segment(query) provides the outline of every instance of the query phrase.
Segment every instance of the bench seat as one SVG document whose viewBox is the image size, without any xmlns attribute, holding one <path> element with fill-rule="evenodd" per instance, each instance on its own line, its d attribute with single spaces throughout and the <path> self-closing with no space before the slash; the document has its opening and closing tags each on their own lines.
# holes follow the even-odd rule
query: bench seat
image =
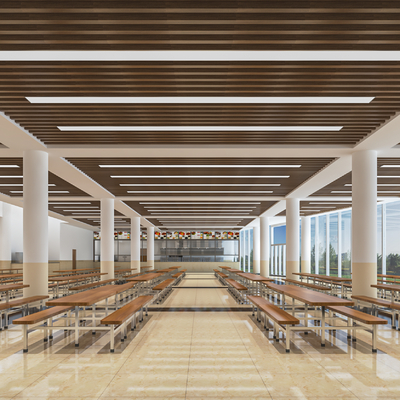
<svg viewBox="0 0 400 400">
<path fill-rule="evenodd" d="M 51 322 L 47 325 L 49 326 L 48 330 L 50 330 L 50 339 L 52 339 L 52 319 L 56 316 L 64 313 L 69 311 L 74 307 L 68 306 L 56 306 L 22 317 L 13 321 L 13 324 L 18 325 L 23 325 L 23 337 L 24 345 L 23 352 L 28 352 L 28 325 L 33 325 L 42 322 L 47 321 Z M 47 341 L 47 330 L 45 330 L 45 336 L 44 341 Z"/>
<path fill-rule="evenodd" d="M 364 324 L 373 326 L 372 333 L 372 351 L 377 352 L 376 344 L 377 338 L 377 334 L 376 329 L 377 325 L 382 325 L 387 324 L 386 320 L 351 308 L 343 306 L 328 306 L 327 309 L 338 314 L 343 315 L 352 320 L 355 320 Z M 356 333 L 355 335 L 356 330 L 353 328 L 353 336 L 352 340 L 356 342 Z"/>
<path fill-rule="evenodd" d="M 140 323 L 143 319 L 143 308 L 146 307 L 152 301 L 153 297 L 152 295 L 146 295 L 144 296 L 140 296 L 125 305 L 111 314 L 101 320 L 101 324 L 105 325 L 109 325 L 111 328 L 110 352 L 114 352 L 114 344 L 115 336 L 116 332 L 114 328 L 115 325 L 120 325 L 121 329 L 121 342 L 127 337 L 126 329 L 126 325 L 132 319 L 131 330 L 134 330 L 136 327 L 136 313 L 140 311 Z"/>
<path fill-rule="evenodd" d="M 168 279 L 164 281 L 152 288 L 152 290 L 157 291 L 161 291 L 163 290 L 170 285 L 175 282 L 175 279 Z"/>
<path fill-rule="evenodd" d="M 233 279 L 226 279 L 226 282 L 234 288 L 239 291 L 247 291 L 248 289 L 247 287 L 241 284 Z"/>
<path fill-rule="evenodd" d="M 8 327 L 8 311 L 14 308 L 26 306 L 32 303 L 39 302 L 43 305 L 43 300 L 47 299 L 50 297 L 46 295 L 42 295 L 40 296 L 33 296 L 5 302 L 0 303 L 0 330 L 4 329 L 3 328 L 2 318 L 3 312 L 4 310 L 5 319 L 4 328 L 7 329 Z M 25 315 L 25 310 L 23 310 L 23 311 Z"/>
<path fill-rule="evenodd" d="M 298 325 L 300 323 L 299 319 L 283 310 L 278 306 L 272 303 L 266 299 L 260 296 L 249 295 L 247 298 L 257 309 L 257 319 L 260 323 L 261 319 L 261 313 L 264 313 L 264 328 L 268 330 L 266 319 L 267 318 L 273 321 L 274 325 L 274 336 L 273 336 L 276 341 L 279 341 L 278 328 L 282 329 L 286 334 L 286 352 L 290 352 L 290 326 L 294 325 Z M 253 316 L 254 314 L 254 306 L 253 308 Z M 284 329 L 283 326 L 287 326 Z"/>
<path fill-rule="evenodd" d="M 159 293 L 157 293 L 155 302 L 159 303 L 169 294 L 172 289 L 169 287 L 176 282 L 176 279 L 168 279 L 158 284 L 158 285 L 152 288 L 153 291 L 157 291 Z"/>
<path fill-rule="evenodd" d="M 360 295 L 352 295 L 352 299 L 356 300 L 356 304 L 359 309 L 360 305 L 359 302 L 368 303 L 372 305 L 372 311 L 377 317 L 378 311 L 378 307 L 384 308 L 392 310 L 392 328 L 396 330 L 396 313 L 399 318 L 400 308 L 400 303 L 395 303 L 391 301 L 376 298 L 368 296 Z M 398 325 L 397 329 L 400 330 L 400 325 L 398 320 Z"/>
</svg>

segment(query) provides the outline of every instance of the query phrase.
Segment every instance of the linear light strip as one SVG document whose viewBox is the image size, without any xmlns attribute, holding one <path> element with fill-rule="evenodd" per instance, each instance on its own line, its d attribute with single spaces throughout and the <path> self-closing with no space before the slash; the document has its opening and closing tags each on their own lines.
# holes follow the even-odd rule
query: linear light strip
<svg viewBox="0 0 400 400">
<path fill-rule="evenodd" d="M 156 164 L 148 165 L 150 164 L 142 165 L 135 165 L 112 164 L 108 165 L 99 165 L 100 168 L 158 168 L 162 168 L 166 169 L 171 168 L 183 168 L 187 169 L 188 168 L 300 168 L 302 165 L 294 164 L 286 164 L 278 165 L 280 164 L 248 165 L 243 165 L 239 164 L 231 165 L 205 165 L 207 164 L 199 165 L 187 165 L 183 164 L 173 165 L 167 165 L 163 164 L 163 165 Z"/>
<path fill-rule="evenodd" d="M 400 182 L 399 184 L 386 183 L 388 184 L 377 184 L 378 188 L 380 185 L 380 187 L 384 186 L 382 187 L 396 187 L 400 186 Z M 344 186 L 350 187 L 353 185 L 351 184 L 345 184 Z"/>
<path fill-rule="evenodd" d="M 156 205 L 160 208 L 163 207 L 167 207 L 171 209 L 170 212 L 173 209 L 177 210 L 177 211 L 182 209 L 183 210 L 187 209 L 189 210 L 193 208 L 189 206 L 177 206 L 165 205 L 159 204 L 161 205 Z M 222 205 L 218 206 L 214 206 L 214 208 L 220 207 L 219 210 L 234 208 L 250 208 L 254 209 L 257 207 L 255 206 L 242 206 L 244 207 L 236 206 L 227 206 Z M 143 206 L 145 207 L 142 207 L 146 209 L 156 207 L 154 206 Z M 202 210 L 206 211 L 209 209 L 205 207 L 198 207 L 196 208 L 201 208 Z"/>
<path fill-rule="evenodd" d="M 20 166 L 16 165 L 0 165 L 0 168 L 20 168 Z"/>
<path fill-rule="evenodd" d="M 23 183 L 8 183 L 4 184 L 2 183 L 1 182 L 0 187 L 23 187 Z M 57 185 L 53 184 L 48 184 L 49 187 L 54 187 Z"/>
<path fill-rule="evenodd" d="M 180 211 L 186 212 L 206 212 L 204 213 L 211 212 L 222 212 L 226 213 L 233 212 L 252 212 L 255 210 L 247 210 L 245 209 L 241 210 L 237 210 L 211 209 L 183 209 L 183 210 Z M 147 210 L 145 211 L 152 212 L 181 212 L 179 211 L 181 210 L 166 209 L 163 209 L 159 210 Z M 73 210 L 68 210 L 71 211 Z"/>
<path fill-rule="evenodd" d="M 53 194 L 54 192 L 54 194 L 69 193 L 69 191 L 65 191 L 59 190 L 61 191 L 48 191 L 49 194 Z M 23 193 L 23 191 L 10 191 L 10 193 Z"/>
<path fill-rule="evenodd" d="M 213 132 L 219 131 L 224 132 L 233 132 L 231 131 L 240 132 L 264 132 L 268 131 L 275 132 L 279 131 L 286 132 L 298 131 L 305 132 L 314 131 L 318 132 L 325 131 L 332 131 L 336 132 L 341 130 L 344 126 L 58 126 L 57 128 L 61 131 L 86 131 L 84 132 L 91 131 L 97 132 L 104 131 L 113 131 L 117 132 L 130 131 L 151 132 L 155 131 L 168 132 L 184 132 L 188 131 L 195 132 L 204 132 L 208 131 Z"/>
<path fill-rule="evenodd" d="M 127 193 L 132 193 L 130 194 L 139 193 L 179 193 L 183 194 L 196 193 L 257 193 L 270 194 L 274 192 L 272 191 L 127 191 Z"/>
<path fill-rule="evenodd" d="M 268 183 L 256 184 L 240 183 L 224 184 L 220 183 L 214 184 L 207 184 L 191 183 L 189 184 L 172 184 L 173 186 L 186 187 L 191 187 L 195 186 L 202 187 L 232 187 L 239 186 L 254 187 L 252 186 L 259 187 L 278 187 L 282 184 L 272 184 Z M 159 183 L 151 184 L 141 184 L 143 183 L 132 184 L 119 184 L 119 186 L 124 187 L 168 187 L 172 186 L 170 183 L 164 184 L 157 184 Z"/>
<path fill-rule="evenodd" d="M 233 178 L 237 179 L 238 178 L 247 178 L 245 179 L 251 178 L 260 179 L 289 178 L 291 175 L 267 175 L 263 176 L 257 175 L 150 175 L 142 175 L 138 176 L 132 175 L 112 175 L 111 178 L 118 179 L 143 179 L 141 178 L 150 179 L 157 179 L 161 178 L 162 179 L 167 178 L 178 179 L 205 178 L 209 179 L 220 178 L 226 179 Z"/>
<path fill-rule="evenodd" d="M 21 175 L 2 175 L 4 176 L 0 176 L 0 179 L 12 178 L 21 179 L 24 177 Z"/>
<path fill-rule="evenodd" d="M 225 205 L 236 205 L 261 204 L 261 202 L 232 202 L 229 201 L 225 202 L 139 202 L 139 204 L 143 204 L 162 205 L 191 205 L 197 205 L 201 204 L 206 205 L 218 205 L 216 204 Z"/>
<path fill-rule="evenodd" d="M 50 202 L 47 204 L 52 205 L 63 205 L 61 204 L 72 205 L 70 206 L 74 205 L 89 204 L 93 204 L 90 202 Z M 58 207 L 53 207 L 56 208 Z"/>
</svg>

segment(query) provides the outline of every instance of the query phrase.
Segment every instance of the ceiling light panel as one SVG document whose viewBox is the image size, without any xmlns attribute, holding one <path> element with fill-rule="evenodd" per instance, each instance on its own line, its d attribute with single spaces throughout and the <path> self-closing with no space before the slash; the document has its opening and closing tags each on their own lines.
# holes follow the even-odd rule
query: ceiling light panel
<svg viewBox="0 0 400 400">
<path fill-rule="evenodd" d="M 192 183 L 188 184 L 174 184 L 174 186 L 185 187 L 190 187 L 194 186 L 203 187 L 228 187 L 243 186 L 254 187 L 252 186 L 258 187 L 262 187 L 266 186 L 273 187 L 278 187 L 282 185 L 280 184 L 275 183 L 271 184 L 270 183 L 254 184 L 249 184 L 245 183 L 241 184 L 239 183 L 225 184 L 216 183 L 218 184 L 207 184 Z M 133 184 L 127 183 L 129 184 L 119 184 L 119 186 L 124 187 L 136 187 L 134 186 L 143 187 L 170 187 L 171 185 L 170 183 L 166 184 L 157 184 L 159 183 L 151 184 L 143 184 L 139 183 Z"/>
<path fill-rule="evenodd" d="M 267 131 L 278 132 L 278 131 L 287 132 L 297 131 L 302 132 L 314 131 L 318 132 L 325 131 L 340 131 L 344 126 L 58 126 L 57 128 L 61 131 L 92 131 L 96 132 L 105 131 L 113 131 L 118 132 L 129 131 L 151 132 L 155 131 L 170 132 L 185 132 L 189 131 L 194 132 L 204 132 L 206 131 L 215 132 L 219 131 L 224 132 L 229 132 L 233 131 L 238 132 L 263 132 Z"/>
<path fill-rule="evenodd" d="M 174 205 L 178 204 L 181 205 L 201 205 L 199 204 L 208 205 L 215 205 L 219 204 L 224 205 L 236 205 L 261 204 L 260 202 L 237 202 L 239 203 L 231 202 L 160 202 L 139 202 L 139 204 L 143 204 L 162 205 L 170 205 L 174 204 Z"/>
<path fill-rule="evenodd" d="M 220 178 L 225 179 L 230 179 L 230 178 L 234 179 L 241 178 L 246 179 L 250 178 L 259 179 L 290 178 L 290 175 L 266 175 L 262 176 L 258 175 L 150 175 L 139 175 L 141 176 L 133 175 L 112 175 L 111 178 L 120 179 L 140 179 L 144 178 L 145 179 L 157 179 L 161 178 L 162 179 L 166 178 L 179 179 L 188 179 L 195 178 L 212 179 L 216 179 Z"/>
<path fill-rule="evenodd" d="M 104 164 L 106 165 L 99 165 L 100 168 L 142 168 L 140 169 L 147 168 L 161 168 L 165 169 L 174 168 L 182 168 L 186 169 L 191 168 L 300 168 L 302 165 L 294 164 L 267 164 L 261 165 L 257 164 L 253 165 L 243 165 L 239 164 L 231 165 L 208 165 L 204 164 L 200 165 L 187 165 L 183 164 L 173 165 L 155 165 L 157 164 L 136 165 L 118 164 L 110 165 Z"/>
<path fill-rule="evenodd" d="M 164 193 L 162 194 L 169 193 L 174 193 L 187 194 L 198 193 L 196 194 L 205 193 L 222 193 L 220 194 L 227 193 L 239 193 L 243 194 L 250 193 L 255 193 L 270 194 L 274 192 L 272 191 L 127 191 L 127 193 L 135 194 L 136 193 Z"/>
</svg>

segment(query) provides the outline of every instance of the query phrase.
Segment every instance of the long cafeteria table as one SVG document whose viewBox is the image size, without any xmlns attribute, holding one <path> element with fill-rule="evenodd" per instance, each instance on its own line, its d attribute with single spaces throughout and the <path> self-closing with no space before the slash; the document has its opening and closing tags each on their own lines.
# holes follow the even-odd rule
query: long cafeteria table
<svg viewBox="0 0 400 400">
<path fill-rule="evenodd" d="M 59 295 L 59 283 L 62 282 L 68 282 L 68 286 L 69 285 L 71 281 L 76 281 L 82 279 L 86 279 L 90 278 L 92 283 L 94 282 L 94 278 L 96 277 L 100 277 L 108 274 L 104 272 L 103 273 L 99 272 L 99 273 L 84 274 L 80 275 L 75 275 L 59 277 L 52 277 L 47 279 L 52 282 L 56 282 L 57 285 L 56 290 L 56 297 L 60 296 Z"/>
<path fill-rule="evenodd" d="M 90 269 L 77 269 L 61 270 L 52 271 L 55 273 L 59 273 L 67 275 L 69 274 L 74 275 L 79 273 L 83 274 L 99 272 L 100 270 L 100 268 L 92 268 Z M 83 271 L 87 271 L 88 272 L 83 272 Z"/>
<path fill-rule="evenodd" d="M 110 330 L 105 327 L 96 327 L 96 320 L 100 320 L 104 317 L 100 318 L 96 317 L 96 304 L 106 299 L 105 310 L 105 315 L 108 316 L 108 299 L 118 293 L 119 287 L 121 285 L 107 285 L 98 288 L 85 291 L 60 298 L 51 300 L 46 302 L 46 306 L 70 306 L 75 308 L 75 322 L 74 326 L 67 325 L 62 327 L 62 329 L 69 330 L 74 330 L 75 334 L 75 346 L 79 348 L 79 330 L 88 330 L 93 332 L 96 330 Z M 80 315 L 79 311 L 80 307 L 92 307 L 92 316 L 87 318 L 83 315 Z M 79 325 L 80 320 L 88 320 L 92 322 L 92 326 L 88 327 Z M 132 288 L 135 284 L 132 281 Z M 61 328 L 58 325 L 57 328 Z"/>
<path fill-rule="evenodd" d="M 276 280 L 269 278 L 251 273 L 239 272 L 241 271 L 237 272 L 236 271 L 236 275 L 247 281 L 245 286 L 247 286 L 249 291 L 249 294 L 258 295 L 263 295 L 263 286 L 261 286 L 263 282 L 268 282 L 266 281 L 272 282 Z"/>
<path fill-rule="evenodd" d="M 1 275 L 2 274 L 6 272 L 4 271 L 8 271 L 8 273 L 12 274 L 15 270 L 17 274 L 19 270 L 20 271 L 24 271 L 23 270 L 22 266 L 21 268 L 17 267 L 19 268 L 12 267 L 14 268 L 1 268 L 0 271 L 0 277 Z"/>
<path fill-rule="evenodd" d="M 285 310 L 285 297 L 289 297 L 293 300 L 291 305 L 293 316 L 295 312 L 295 300 L 305 304 L 305 318 L 297 318 L 301 320 L 304 319 L 305 327 L 293 327 L 293 330 L 306 330 L 321 331 L 321 346 L 325 347 L 325 330 L 340 329 L 344 328 L 340 326 L 335 327 L 331 326 L 327 327 L 325 322 L 326 318 L 325 313 L 326 307 L 333 306 L 353 306 L 354 302 L 349 300 L 340 298 L 297 286 L 289 285 L 279 285 L 269 282 L 265 282 L 266 286 L 270 289 L 282 295 L 282 305 Z M 308 318 L 308 306 L 315 307 L 321 307 L 321 326 L 308 326 L 308 319 L 317 320 L 318 316 L 312 316 L 312 318 Z"/>
<path fill-rule="evenodd" d="M 149 292 L 149 286 L 151 286 L 152 282 L 160 280 L 160 277 L 166 272 L 162 272 L 159 271 L 155 272 L 137 276 L 132 278 L 128 278 L 127 281 L 132 282 L 140 283 L 140 285 L 138 289 L 138 296 L 139 296 L 145 293 Z"/>
<path fill-rule="evenodd" d="M 16 283 L 16 279 L 18 278 L 22 278 L 23 276 L 23 274 L 21 273 L 17 273 L 13 274 L 0 274 L 0 282 L 4 280 L 14 279 L 14 284 Z"/>
<path fill-rule="evenodd" d="M 9 302 L 10 298 L 10 292 L 14 291 L 15 290 L 19 290 L 21 289 L 30 287 L 30 285 L 24 284 L 9 284 L 7 285 L 0 285 L 0 292 L 6 294 L 6 302 Z"/>
<path fill-rule="evenodd" d="M 378 274 L 377 273 L 378 281 L 380 280 L 384 283 L 400 283 L 396 281 L 400 281 L 400 276 L 398 275 L 397 275 Z"/>
<path fill-rule="evenodd" d="M 374 284 L 370 287 L 376 288 L 383 291 L 390 291 L 391 295 L 391 301 L 393 302 L 396 300 L 398 300 L 400 289 L 400 285 L 398 284 Z"/>
<path fill-rule="evenodd" d="M 314 284 L 316 279 L 319 279 L 327 281 L 331 284 L 331 288 L 335 285 L 341 287 L 341 296 L 343 299 L 344 295 L 344 288 L 343 284 L 347 282 L 351 283 L 353 279 L 349 278 L 337 277 L 333 276 L 316 274 L 306 273 L 293 273 L 293 275 L 301 276 L 300 277 L 300 279 L 305 278 L 307 279 L 307 283 L 309 283 L 309 279 L 313 280 Z"/>
</svg>

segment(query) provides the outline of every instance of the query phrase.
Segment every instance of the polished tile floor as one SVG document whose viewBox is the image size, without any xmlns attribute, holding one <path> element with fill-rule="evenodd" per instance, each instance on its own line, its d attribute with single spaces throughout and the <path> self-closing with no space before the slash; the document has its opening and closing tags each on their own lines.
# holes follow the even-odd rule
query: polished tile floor
<svg viewBox="0 0 400 400">
<path fill-rule="evenodd" d="M 109 354 L 107 334 L 86 334 L 80 338 L 80 349 L 75 349 L 72 338 L 62 331 L 56 333 L 52 345 L 43 344 L 42 333 L 33 333 L 30 337 L 29 354 L 22 354 L 21 329 L 13 326 L 9 331 L 0 332 L 0 399 L 146 399 L 150 398 L 199 399 L 225 398 L 238 399 L 400 399 L 400 353 L 399 332 L 386 328 L 379 328 L 378 354 L 371 354 L 371 334 L 359 333 L 356 345 L 348 342 L 345 334 L 339 332 L 334 336 L 327 336 L 328 341 L 325 348 L 320 348 L 320 342 L 314 334 L 305 335 L 301 333 L 295 336 L 291 354 L 286 354 L 282 343 L 273 343 L 258 327 L 248 308 L 234 312 L 221 310 L 238 305 L 211 275 L 188 275 L 181 285 L 188 288 L 175 289 L 158 311 L 151 312 L 138 332 L 130 332 L 126 342 L 117 346 L 115 354 Z M 191 307 L 198 311 L 173 312 L 172 307 Z M 218 307 L 218 311 L 201 312 L 201 307 Z"/>
</svg>

